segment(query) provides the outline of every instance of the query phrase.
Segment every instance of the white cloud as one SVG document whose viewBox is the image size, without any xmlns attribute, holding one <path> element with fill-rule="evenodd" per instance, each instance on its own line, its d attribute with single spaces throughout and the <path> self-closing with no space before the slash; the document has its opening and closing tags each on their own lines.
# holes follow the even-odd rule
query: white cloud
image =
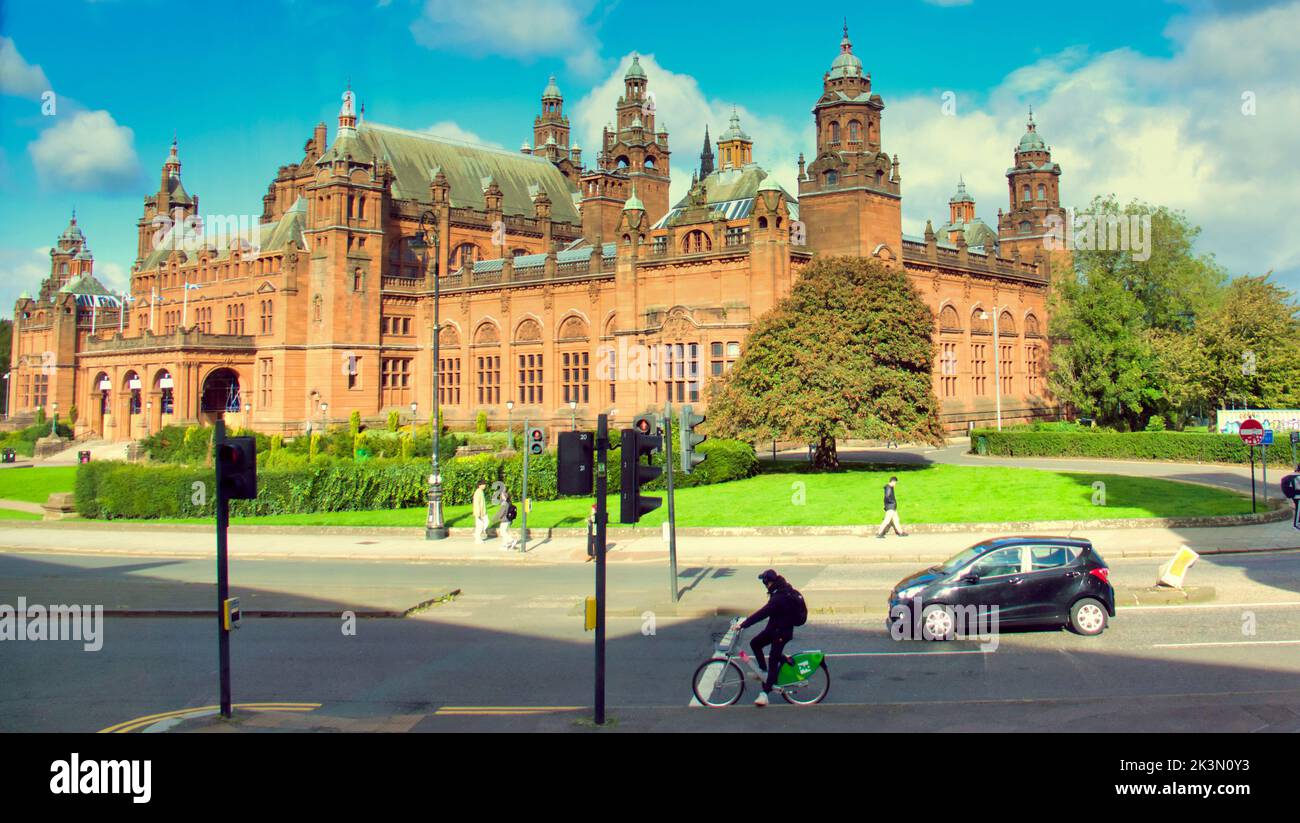
<svg viewBox="0 0 1300 823">
<path fill-rule="evenodd" d="M 0 271 L 5 271 L 5 276 L 0 279 L 0 317 L 11 317 L 14 304 L 21 293 L 25 292 L 33 297 L 37 297 L 42 281 L 50 274 L 50 246 L 32 248 L 0 248 Z M 3 368 L 7 368 L 8 364 L 3 364 Z"/>
<path fill-rule="evenodd" d="M 40 66 L 27 63 L 18 50 L 13 40 L 7 37 L 0 37 L 0 93 L 27 98 L 39 98 L 41 94 L 51 88 L 49 80 Z"/>
<path fill-rule="evenodd" d="M 447 49 L 479 55 L 501 55 L 518 58 L 563 57 L 570 71 L 583 76 L 591 76 L 600 67 L 599 44 L 589 19 L 596 5 L 594 0 L 531 0 L 526 4 L 514 0 L 426 0 L 420 17 L 410 27 L 417 42 L 432 49 Z"/>
<path fill-rule="evenodd" d="M 28 147 L 39 178 L 44 185 L 70 191 L 116 192 L 133 189 L 139 185 L 140 166 L 133 142 L 133 131 L 127 127 L 119 125 L 107 111 L 81 111 L 73 115 L 59 117 L 56 125 L 44 131 Z"/>
<path fill-rule="evenodd" d="M 661 66 L 653 55 L 639 55 L 639 61 L 647 76 L 647 90 L 655 105 L 656 129 L 665 125 L 669 132 L 671 189 L 670 201 L 675 202 L 687 193 L 692 172 L 697 169 L 706 123 L 715 149 L 718 136 L 727 129 L 734 104 L 742 127 L 754 139 L 754 160 L 775 177 L 787 190 L 796 195 L 797 155 L 809 135 L 793 128 L 782 118 L 760 117 L 744 107 L 741 102 L 708 97 L 693 76 L 673 72 Z M 582 145 L 585 165 L 596 166 L 603 126 L 613 123 L 617 101 L 624 91 L 624 76 L 633 56 L 629 53 L 619 60 L 615 70 L 571 107 L 575 139 Z"/>
<path fill-rule="evenodd" d="M 1300 23 L 1300 2 L 1241 15 L 1203 18 L 1170 28 L 1177 48 L 1171 57 L 1149 57 L 1124 49 L 1094 55 L 1074 48 L 1016 70 L 981 100 L 958 95 L 956 117 L 943 114 L 940 89 L 929 95 L 890 99 L 888 89 L 879 89 L 888 105 L 883 126 L 885 150 L 900 147 L 905 232 L 920 233 L 926 218 L 947 219 L 947 202 L 961 173 L 977 202 L 980 216 L 992 225 L 998 208 L 1009 205 L 1005 172 L 1024 127 L 1026 109 L 1032 103 L 1039 129 L 1062 168 L 1063 204 L 1084 207 L 1094 195 L 1116 194 L 1121 201 L 1137 199 L 1181 209 L 1203 230 L 1200 249 L 1212 252 L 1234 273 L 1276 271 L 1290 288 L 1300 288 L 1300 237 L 1286 229 L 1289 216 L 1300 212 L 1300 168 L 1295 165 L 1294 123 L 1300 122 L 1300 92 L 1292 80 L 1300 70 L 1300 51 L 1294 50 L 1290 34 Z M 1243 94 L 1252 93 L 1257 114 L 1243 115 Z"/>
<path fill-rule="evenodd" d="M 432 133 L 441 137 L 459 141 L 498 148 L 504 148 L 499 144 L 482 137 L 475 133 L 464 128 L 452 121 L 441 121 L 426 128 L 425 131 Z"/>
</svg>

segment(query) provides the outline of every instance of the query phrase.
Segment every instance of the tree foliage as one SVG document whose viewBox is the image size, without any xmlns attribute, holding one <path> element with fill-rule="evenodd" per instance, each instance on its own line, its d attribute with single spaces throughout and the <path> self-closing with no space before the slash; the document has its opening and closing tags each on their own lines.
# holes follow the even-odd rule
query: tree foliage
<svg viewBox="0 0 1300 823">
<path fill-rule="evenodd" d="M 934 318 L 904 272 L 873 260 L 845 257 L 819 257 L 803 269 L 790 294 L 756 322 L 741 357 L 724 378 L 710 386 L 709 422 L 713 433 L 750 440 L 795 439 L 815 444 L 814 465 L 825 469 L 838 467 L 835 438 L 890 438 L 942 443 L 942 432 L 932 383 Z"/>
<path fill-rule="evenodd" d="M 1231 281 L 1212 255 L 1196 253 L 1194 246 L 1200 231 L 1179 212 L 1137 201 L 1122 207 L 1112 198 L 1094 200 L 1089 209 L 1095 215 L 1150 219 L 1149 258 L 1130 249 L 1075 250 L 1073 273 L 1054 282 L 1051 298 L 1052 371 L 1048 381 L 1057 398 L 1104 424 L 1132 431 L 1145 430 L 1153 416 L 1180 430 L 1193 411 L 1212 409 L 1230 403 L 1269 407 L 1295 405 L 1300 352 L 1294 296 L 1262 277 L 1241 276 Z"/>
</svg>

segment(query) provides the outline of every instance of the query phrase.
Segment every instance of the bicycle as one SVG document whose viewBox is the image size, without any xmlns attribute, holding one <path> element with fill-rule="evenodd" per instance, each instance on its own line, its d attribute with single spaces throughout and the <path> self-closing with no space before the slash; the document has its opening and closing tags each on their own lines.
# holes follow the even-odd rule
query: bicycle
<svg viewBox="0 0 1300 823">
<path fill-rule="evenodd" d="M 715 654 L 696 669 L 691 686 L 695 697 L 703 706 L 718 707 L 734 705 L 743 697 L 747 678 L 753 678 L 762 684 L 767 676 L 758 666 L 755 658 L 743 649 L 737 649 L 741 635 L 737 621 L 733 622 Z M 796 653 L 782 661 L 775 688 L 788 703 L 799 705 L 811 705 L 821 702 L 829 692 L 830 676 L 823 651 L 811 650 Z"/>
</svg>

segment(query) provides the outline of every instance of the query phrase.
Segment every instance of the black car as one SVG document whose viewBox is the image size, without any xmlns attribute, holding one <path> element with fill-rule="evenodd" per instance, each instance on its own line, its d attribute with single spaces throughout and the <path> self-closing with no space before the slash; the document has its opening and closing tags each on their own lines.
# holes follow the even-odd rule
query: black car
<svg viewBox="0 0 1300 823">
<path fill-rule="evenodd" d="M 1002 537 L 983 541 L 967 548 L 945 562 L 913 574 L 900 581 L 890 593 L 888 626 L 897 635 L 935 639 L 950 639 L 963 620 L 969 621 L 996 605 L 998 626 L 1052 625 L 1065 626 L 1082 635 L 1100 635 L 1115 614 L 1114 595 L 1106 562 L 1088 540 L 1062 537 Z"/>
</svg>

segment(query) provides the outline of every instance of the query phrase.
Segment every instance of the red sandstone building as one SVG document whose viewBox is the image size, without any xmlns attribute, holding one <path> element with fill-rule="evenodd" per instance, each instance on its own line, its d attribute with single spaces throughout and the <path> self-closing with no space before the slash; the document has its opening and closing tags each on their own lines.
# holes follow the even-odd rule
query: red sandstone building
<svg viewBox="0 0 1300 823">
<path fill-rule="evenodd" d="M 127 296 L 112 296 L 93 276 L 93 256 L 75 217 L 51 251 L 52 269 L 38 296 L 16 302 L 10 406 L 18 423 L 57 403 L 62 418 L 75 406 L 78 434 L 114 440 L 136 438 L 169 423 L 208 423 L 218 417 L 269 432 L 297 433 L 308 424 L 344 422 L 354 410 L 373 421 L 394 410 L 426 420 L 432 404 L 433 285 L 439 277 L 441 401 L 447 425 L 468 426 L 482 410 L 497 428 L 510 416 L 562 427 L 612 410 L 619 421 L 666 401 L 702 403 L 707 383 L 735 363 L 753 321 L 788 291 L 815 253 L 872 256 L 906 269 L 936 318 L 935 388 L 949 428 L 992 421 L 998 391 L 1005 421 L 1055 413 L 1045 387 L 1047 292 L 1052 262 L 1042 249 L 1046 217 L 1060 214 L 1059 169 L 1031 120 L 1008 172 L 1010 207 L 992 228 L 975 216 L 974 202 L 960 185 L 942 229 L 913 238 L 902 234 L 900 159 L 883 151 L 882 103 L 846 34 L 813 108 L 816 152 L 800 159 L 797 200 L 753 161 L 754 143 L 735 116 L 712 150 L 707 133 L 700 169 L 687 196 L 669 205 L 669 134 L 657 122 L 644 71 L 635 57 L 625 77 L 625 89 L 591 167 L 571 138 L 561 93 L 551 78 L 531 140 L 517 154 L 357 120 L 348 92 L 331 142 L 324 124 L 316 126 L 300 161 L 279 167 L 254 226 L 220 226 L 208 215 L 200 232 L 198 198 L 184 190 L 176 142 L 137 223 L 138 249 Z M 409 245 L 427 211 L 435 243 L 424 257 Z"/>
</svg>

